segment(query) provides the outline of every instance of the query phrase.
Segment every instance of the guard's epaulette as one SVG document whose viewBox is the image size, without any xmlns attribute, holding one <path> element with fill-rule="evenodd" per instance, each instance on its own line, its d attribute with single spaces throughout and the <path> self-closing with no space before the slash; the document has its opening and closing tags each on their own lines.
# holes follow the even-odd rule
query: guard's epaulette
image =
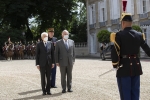
<svg viewBox="0 0 150 100">
<path fill-rule="evenodd" d="M 116 33 L 112 32 L 110 35 L 110 40 L 111 42 L 115 42 Z"/>
<path fill-rule="evenodd" d="M 117 34 L 121 32 L 123 31 L 121 30 L 119 30 L 117 33 L 113 32 L 110 34 L 110 40 L 111 42 L 115 42 L 116 33 Z"/>
<path fill-rule="evenodd" d="M 119 50 L 120 52 L 120 47 L 116 41 L 115 38 L 117 33 L 118 34 L 120 32 L 114 33 L 113 31 L 110 35 L 110 41 L 114 43 L 115 48 L 118 55 L 119 56 L 120 55 Z M 118 49 L 117 50 L 117 48 L 118 48 Z"/>
<path fill-rule="evenodd" d="M 142 34 L 144 41 L 146 38 L 145 39 L 145 34 L 143 32 Z"/>
</svg>

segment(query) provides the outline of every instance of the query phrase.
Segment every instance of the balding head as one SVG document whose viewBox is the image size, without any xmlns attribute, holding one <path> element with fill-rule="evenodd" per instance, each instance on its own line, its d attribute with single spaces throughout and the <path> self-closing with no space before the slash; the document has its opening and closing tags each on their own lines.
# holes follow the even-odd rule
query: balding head
<svg viewBox="0 0 150 100">
<path fill-rule="evenodd" d="M 122 21 L 121 24 L 122 25 L 122 29 L 123 29 L 127 27 L 132 27 L 132 21 Z"/>
<path fill-rule="evenodd" d="M 66 40 L 69 38 L 69 32 L 67 30 L 63 30 L 62 33 L 62 38 Z"/>
</svg>

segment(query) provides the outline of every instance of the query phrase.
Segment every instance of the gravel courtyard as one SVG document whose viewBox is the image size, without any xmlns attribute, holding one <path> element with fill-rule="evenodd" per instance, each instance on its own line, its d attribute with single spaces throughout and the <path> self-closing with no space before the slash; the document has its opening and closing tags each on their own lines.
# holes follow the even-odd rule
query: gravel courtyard
<svg viewBox="0 0 150 100">
<path fill-rule="evenodd" d="M 75 66 L 74 64 L 73 71 L 73 81 L 72 88 L 73 92 L 72 93 L 68 93 L 62 94 L 61 91 L 62 91 L 60 81 L 60 71 L 58 67 L 57 69 L 56 84 L 58 88 L 51 89 L 51 91 L 52 95 L 48 96 L 48 95 L 44 96 L 40 95 L 42 94 L 40 82 L 40 74 L 36 67 L 35 66 L 35 60 L 18 60 L 8 61 L 0 60 L 0 100 L 37 100 L 35 99 L 42 100 L 119 100 L 119 94 L 117 84 L 116 82 L 115 71 L 113 71 L 100 77 L 98 76 L 109 70 L 112 68 L 111 61 L 107 60 L 108 61 L 102 61 L 98 59 L 76 59 Z M 141 77 L 141 100 L 150 100 L 150 64 L 150 59 L 144 59 L 142 60 L 143 70 L 144 74 Z"/>
</svg>

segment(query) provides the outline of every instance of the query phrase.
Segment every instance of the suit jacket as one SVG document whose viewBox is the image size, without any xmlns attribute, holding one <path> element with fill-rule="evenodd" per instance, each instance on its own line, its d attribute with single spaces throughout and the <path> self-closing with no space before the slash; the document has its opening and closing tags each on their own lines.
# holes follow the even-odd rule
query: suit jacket
<svg viewBox="0 0 150 100">
<path fill-rule="evenodd" d="M 55 53 L 55 61 L 57 64 L 58 62 L 60 66 L 73 66 L 73 64 L 75 61 L 75 48 L 74 41 L 70 39 L 68 39 L 68 47 L 69 47 L 68 51 L 64 43 L 63 39 L 62 39 L 56 42 Z"/>
<path fill-rule="evenodd" d="M 115 40 L 118 45 L 118 46 L 115 44 L 113 44 L 117 46 L 116 47 L 120 47 L 120 56 L 118 57 L 115 47 L 113 47 L 112 52 L 111 50 L 111 55 L 112 59 L 113 67 L 116 68 L 118 64 L 119 61 L 121 65 L 123 66 L 121 67 L 117 70 L 117 75 L 115 76 L 119 77 L 130 76 L 134 76 L 143 74 L 141 65 L 140 60 L 138 57 L 139 51 L 141 46 L 144 51 L 145 51 L 148 56 L 150 56 L 150 49 L 149 47 L 143 38 L 142 33 L 138 32 L 134 30 L 130 27 L 126 27 L 124 30 L 117 33 L 116 32 L 116 36 Z M 128 55 L 132 55 L 134 57 L 128 57 Z M 125 55 L 127 55 L 127 57 L 122 57 Z M 135 56 L 136 54 L 136 58 Z"/>
<path fill-rule="evenodd" d="M 47 41 L 47 49 L 45 46 L 43 42 L 42 40 L 41 42 L 37 43 L 36 50 L 36 65 L 40 65 L 40 67 L 42 67 L 46 65 L 47 62 L 50 67 L 53 63 L 54 65 L 54 52 L 52 43 L 49 41 Z"/>
</svg>

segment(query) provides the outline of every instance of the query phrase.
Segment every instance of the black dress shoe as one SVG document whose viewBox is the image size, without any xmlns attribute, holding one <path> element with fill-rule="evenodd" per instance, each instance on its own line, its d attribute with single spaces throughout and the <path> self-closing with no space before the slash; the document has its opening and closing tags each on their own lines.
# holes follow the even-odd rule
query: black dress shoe
<svg viewBox="0 0 150 100">
<path fill-rule="evenodd" d="M 74 92 L 70 89 L 68 89 L 68 92 Z"/>
<path fill-rule="evenodd" d="M 51 88 L 57 88 L 57 86 L 51 86 Z"/>
<path fill-rule="evenodd" d="M 51 95 L 51 92 L 47 92 L 47 95 Z"/>
<path fill-rule="evenodd" d="M 62 93 L 66 93 L 66 90 L 62 90 Z"/>
<path fill-rule="evenodd" d="M 42 94 L 43 96 L 46 95 L 46 92 L 43 92 Z"/>
</svg>

